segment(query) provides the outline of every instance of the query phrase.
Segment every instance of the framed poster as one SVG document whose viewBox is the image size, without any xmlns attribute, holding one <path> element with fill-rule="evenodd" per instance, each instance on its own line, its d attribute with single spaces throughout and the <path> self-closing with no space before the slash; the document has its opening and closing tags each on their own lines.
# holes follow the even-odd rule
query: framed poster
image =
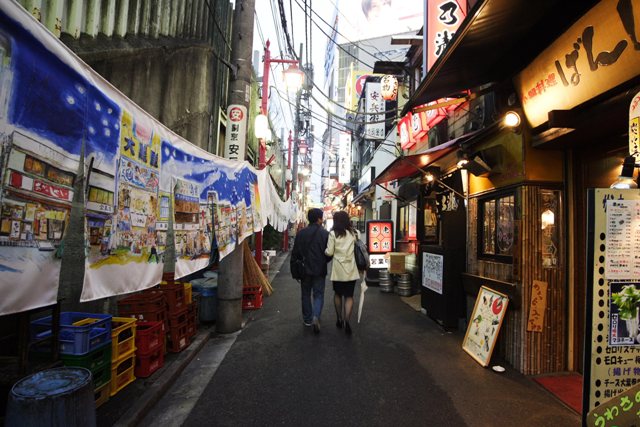
<svg viewBox="0 0 640 427">
<path fill-rule="evenodd" d="M 485 368 L 489 364 L 496 340 L 504 318 L 508 303 L 508 297 L 503 294 L 482 285 L 479 291 L 467 330 L 462 345 L 463 349 L 480 364 Z"/>
</svg>

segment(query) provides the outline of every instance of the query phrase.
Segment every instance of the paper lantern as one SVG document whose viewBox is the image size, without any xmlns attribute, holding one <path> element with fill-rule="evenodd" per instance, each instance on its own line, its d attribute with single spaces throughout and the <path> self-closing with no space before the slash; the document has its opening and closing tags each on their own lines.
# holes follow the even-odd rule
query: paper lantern
<svg viewBox="0 0 640 427">
<path fill-rule="evenodd" d="M 398 91 L 398 81 L 396 77 L 392 75 L 384 75 L 381 79 L 381 92 L 383 99 L 387 101 L 391 101 L 396 100 Z"/>
</svg>

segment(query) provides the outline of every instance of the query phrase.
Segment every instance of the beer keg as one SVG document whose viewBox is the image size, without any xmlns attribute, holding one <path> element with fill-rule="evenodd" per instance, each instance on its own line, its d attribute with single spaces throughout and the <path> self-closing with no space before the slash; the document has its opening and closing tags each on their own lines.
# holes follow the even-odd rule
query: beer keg
<svg viewBox="0 0 640 427">
<path fill-rule="evenodd" d="M 396 290 L 398 295 L 403 296 L 411 296 L 411 290 L 412 286 L 410 273 L 403 273 L 399 275 L 397 282 Z"/>
<path fill-rule="evenodd" d="M 388 270 L 384 269 L 380 270 L 379 271 L 379 283 L 380 291 L 382 292 L 389 293 L 393 292 L 393 283 L 391 280 L 390 274 L 389 274 Z"/>
</svg>

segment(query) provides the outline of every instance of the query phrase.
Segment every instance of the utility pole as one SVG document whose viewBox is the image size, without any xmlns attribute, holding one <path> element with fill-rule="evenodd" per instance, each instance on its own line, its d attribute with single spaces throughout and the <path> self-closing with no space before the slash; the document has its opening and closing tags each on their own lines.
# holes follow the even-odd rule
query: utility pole
<svg viewBox="0 0 640 427">
<path fill-rule="evenodd" d="M 251 60 L 252 56 L 253 30 L 254 22 L 255 0 L 236 0 L 233 21 L 231 61 L 236 69 L 231 78 L 229 88 L 229 104 L 238 104 L 246 107 L 246 111 L 250 111 L 250 103 L 252 68 Z M 232 333 L 242 329 L 242 298 L 243 274 L 238 272 L 243 272 L 243 254 L 242 245 L 236 245 L 235 249 L 220 261 L 218 291 L 218 312 L 215 330 L 219 333 Z"/>
</svg>

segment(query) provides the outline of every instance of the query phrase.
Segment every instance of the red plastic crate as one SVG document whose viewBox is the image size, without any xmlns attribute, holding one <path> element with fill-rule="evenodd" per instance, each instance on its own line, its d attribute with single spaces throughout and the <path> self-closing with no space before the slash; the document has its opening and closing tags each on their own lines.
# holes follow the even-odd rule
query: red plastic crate
<svg viewBox="0 0 640 427">
<path fill-rule="evenodd" d="M 158 321 L 163 323 L 165 332 L 168 328 L 168 320 L 167 311 L 165 307 L 164 307 L 160 309 L 149 310 L 135 311 L 119 310 L 119 315 L 122 317 L 132 317 L 140 321 Z"/>
<path fill-rule="evenodd" d="M 164 322 L 158 321 L 142 321 L 138 320 L 137 325 L 136 342 L 137 354 L 148 354 L 157 350 L 160 349 L 164 350 L 165 333 L 164 326 Z"/>
<path fill-rule="evenodd" d="M 165 309 L 166 301 L 165 293 L 152 289 L 151 290 L 147 290 L 125 297 L 117 302 L 119 312 L 124 311 L 131 313 L 150 311 L 155 311 Z"/>
<path fill-rule="evenodd" d="M 185 300 L 185 290 L 183 282 L 162 281 L 158 289 L 165 294 L 166 302 L 169 312 L 171 313 L 179 311 L 186 307 Z"/>
<path fill-rule="evenodd" d="M 187 336 L 191 337 L 195 336 L 197 331 L 197 321 L 198 313 L 196 304 L 192 303 L 187 306 L 188 311 L 187 330 Z"/>
<path fill-rule="evenodd" d="M 259 286 L 255 287 L 243 287 L 242 310 L 249 310 L 258 309 L 262 307 L 263 301 L 263 295 L 262 288 Z"/>
<path fill-rule="evenodd" d="M 140 378 L 144 378 L 148 377 L 163 366 L 164 362 L 164 348 L 158 348 L 150 353 L 144 355 L 136 352 L 136 360 L 134 373 L 136 377 Z"/>
<path fill-rule="evenodd" d="M 190 342 L 189 337 L 187 333 L 188 329 L 188 325 L 186 321 L 183 324 L 176 326 L 170 328 L 167 334 L 168 338 L 167 345 L 167 350 L 170 352 L 177 353 L 181 351 L 185 348 L 189 346 Z"/>
<path fill-rule="evenodd" d="M 181 309 L 172 313 L 170 312 L 168 315 L 168 323 L 169 329 L 188 323 L 189 310 L 186 306 Z"/>
</svg>

